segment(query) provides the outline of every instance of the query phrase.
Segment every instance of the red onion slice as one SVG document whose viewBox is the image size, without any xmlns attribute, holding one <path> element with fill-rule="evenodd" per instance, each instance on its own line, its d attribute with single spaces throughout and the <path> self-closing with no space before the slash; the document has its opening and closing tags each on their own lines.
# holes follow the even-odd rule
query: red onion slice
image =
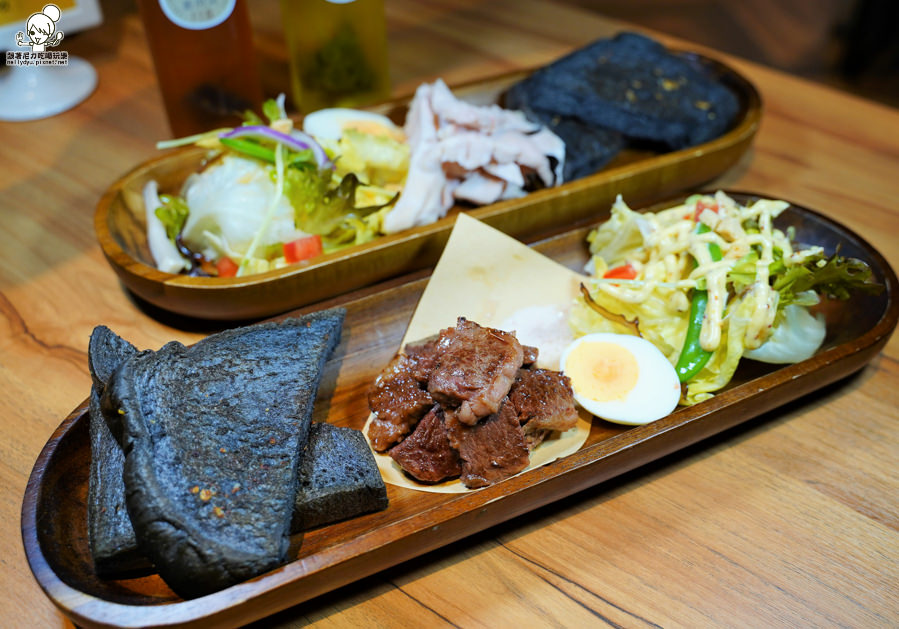
<svg viewBox="0 0 899 629">
<path fill-rule="evenodd" d="M 297 151 L 311 149 L 320 168 L 333 168 L 333 164 L 328 157 L 324 149 L 317 143 L 313 137 L 301 131 L 293 130 L 289 135 L 275 130 L 268 126 L 262 125 L 247 125 L 241 126 L 222 134 L 218 137 L 225 138 L 252 137 L 271 140 Z"/>
</svg>

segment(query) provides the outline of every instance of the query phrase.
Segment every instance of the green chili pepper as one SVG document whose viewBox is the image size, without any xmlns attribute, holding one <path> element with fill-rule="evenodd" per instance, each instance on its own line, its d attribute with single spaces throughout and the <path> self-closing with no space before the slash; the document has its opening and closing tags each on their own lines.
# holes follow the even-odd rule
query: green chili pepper
<svg viewBox="0 0 899 629">
<path fill-rule="evenodd" d="M 233 138 L 219 138 L 221 144 L 238 152 L 246 154 L 271 163 L 275 163 L 275 152 L 271 149 L 254 142 L 243 139 Z"/>
<path fill-rule="evenodd" d="M 700 342 L 700 335 L 708 298 L 708 290 L 696 288 L 693 293 L 687 331 L 684 344 L 675 367 L 676 371 L 681 382 L 686 382 L 698 373 L 708 362 L 712 353 L 702 348 Z M 720 248 L 717 243 L 709 243 L 709 251 L 713 261 L 719 261 L 723 258 Z M 703 223 L 699 223 L 696 228 L 696 233 L 701 234 L 710 231 L 709 227 Z"/>
</svg>

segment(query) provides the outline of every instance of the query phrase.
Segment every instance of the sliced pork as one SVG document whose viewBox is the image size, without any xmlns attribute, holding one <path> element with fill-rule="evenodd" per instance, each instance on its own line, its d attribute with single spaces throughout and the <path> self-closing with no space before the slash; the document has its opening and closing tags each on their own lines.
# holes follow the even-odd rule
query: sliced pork
<svg viewBox="0 0 899 629">
<path fill-rule="evenodd" d="M 393 209 L 384 217 L 383 228 L 386 233 L 394 233 L 413 226 L 427 224 L 441 218 L 459 199 L 481 205 L 523 195 L 534 178 L 544 188 L 562 183 L 565 152 L 565 143 L 549 129 L 528 119 L 523 112 L 503 109 L 497 105 L 479 106 L 457 99 L 439 78 L 435 83 L 419 85 L 409 109 L 404 129 L 410 145 L 410 162 L 404 189 Z"/>
</svg>

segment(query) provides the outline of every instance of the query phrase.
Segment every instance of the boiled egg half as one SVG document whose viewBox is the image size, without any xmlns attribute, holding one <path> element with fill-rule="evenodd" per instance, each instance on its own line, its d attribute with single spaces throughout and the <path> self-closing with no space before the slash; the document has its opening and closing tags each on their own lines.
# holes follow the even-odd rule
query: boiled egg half
<svg viewBox="0 0 899 629">
<path fill-rule="evenodd" d="M 376 136 L 380 135 L 389 137 L 398 141 L 403 141 L 404 134 L 402 129 L 386 116 L 372 112 L 347 108 L 327 108 L 308 113 L 303 120 L 303 131 L 319 139 L 338 141 L 347 129 L 351 129 Z"/>
<path fill-rule="evenodd" d="M 570 379 L 576 402 L 593 415 L 614 423 L 633 425 L 645 424 L 666 416 L 674 410 L 680 397 L 681 387 L 675 369 L 661 351 L 648 341 L 638 336 L 604 333 L 594 333 L 578 338 L 565 349 L 560 360 L 562 370 Z"/>
</svg>

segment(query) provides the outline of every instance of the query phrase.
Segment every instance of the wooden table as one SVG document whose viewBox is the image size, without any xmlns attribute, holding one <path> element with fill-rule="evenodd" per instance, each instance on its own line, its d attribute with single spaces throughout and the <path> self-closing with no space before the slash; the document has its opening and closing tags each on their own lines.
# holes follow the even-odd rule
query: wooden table
<svg viewBox="0 0 899 629">
<path fill-rule="evenodd" d="M 899 339 L 894 337 L 881 355 L 857 375 L 706 442 L 540 510 L 276 615 L 281 626 L 588 626 L 896 626 L 899 622 L 899 467 L 899 386 Z M 103 322 L 140 347 L 157 347 L 172 338 L 191 343 L 214 328 L 150 315 L 130 300 L 107 265 L 93 236 L 93 206 L 106 186 L 126 170 L 155 154 L 154 141 L 167 136 L 166 123 L 139 20 L 128 6 L 109 7 L 103 27 L 66 39 L 65 49 L 94 63 L 100 84 L 89 100 L 62 115 L 34 122 L 0 124 L 0 308 L 2 328 L 0 339 L 0 537 L 6 541 L 0 564 L 0 615 L 5 626 L 53 626 L 69 624 L 39 589 L 28 568 L 20 540 L 20 512 L 25 484 L 39 451 L 62 419 L 86 397 L 90 385 L 86 352 L 90 330 Z M 752 152 L 714 185 L 785 198 L 816 209 L 857 231 L 899 267 L 899 112 L 692 45 L 731 64 L 756 84 L 766 104 L 763 122 Z M 420 82 L 440 76 L 451 84 L 547 62 L 577 46 L 619 30 L 621 25 L 582 10 L 540 1 L 387 0 L 394 88 L 397 94 L 409 94 Z M 269 93 L 286 89 L 285 61 L 275 2 L 260 2 L 254 17 Z"/>
</svg>

